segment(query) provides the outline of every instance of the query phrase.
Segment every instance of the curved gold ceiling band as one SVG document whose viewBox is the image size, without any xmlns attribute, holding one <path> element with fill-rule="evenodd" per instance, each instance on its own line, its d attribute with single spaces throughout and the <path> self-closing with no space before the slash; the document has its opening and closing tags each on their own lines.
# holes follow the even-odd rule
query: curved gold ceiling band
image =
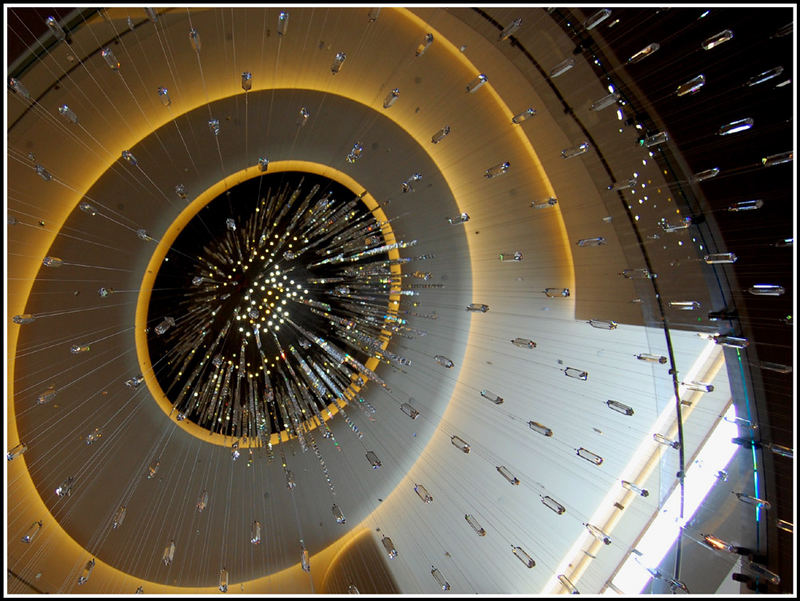
<svg viewBox="0 0 800 601">
<path fill-rule="evenodd" d="M 178 236 L 189 222 L 211 201 L 229 189 L 250 179 L 264 175 L 257 164 L 230 175 L 211 186 L 195 198 L 177 217 L 162 236 L 151 257 L 141 283 L 136 306 L 134 330 L 137 356 L 141 372 L 149 391 L 157 404 L 171 420 L 186 432 L 206 442 L 221 446 L 228 446 L 236 438 L 212 432 L 188 420 L 178 421 L 171 402 L 161 387 L 154 373 L 147 343 L 148 311 L 152 290 L 160 266 Z M 365 189 L 351 176 L 332 167 L 314 162 L 295 160 L 269 162 L 268 174 L 293 171 L 312 173 L 333 180 L 354 192 Z M 383 223 L 382 231 L 387 245 L 397 241 L 384 212 L 367 190 L 361 199 L 379 223 Z M 348 401 L 354 398 L 362 387 L 354 380 L 345 392 L 345 397 Z M 239 442 L 240 448 L 261 447 L 259 439 L 243 437 Z M 270 445 L 290 440 L 288 431 L 271 434 Z M 400 295 L 394 294 L 389 297 L 389 312 L 399 307 Z M 374 371 L 380 362 L 376 357 L 370 356 L 365 363 L 367 368 Z M 330 420 L 338 411 L 338 405 L 332 401 L 327 408 Z M 320 426 L 318 419 L 313 416 L 304 423 L 311 429 Z M 380 348 L 386 349 L 392 333 L 384 329 L 382 333 L 386 339 Z M 389 259 L 399 259 L 399 252 L 395 249 L 388 251 Z M 400 265 L 391 265 L 391 274 L 401 274 Z"/>
</svg>

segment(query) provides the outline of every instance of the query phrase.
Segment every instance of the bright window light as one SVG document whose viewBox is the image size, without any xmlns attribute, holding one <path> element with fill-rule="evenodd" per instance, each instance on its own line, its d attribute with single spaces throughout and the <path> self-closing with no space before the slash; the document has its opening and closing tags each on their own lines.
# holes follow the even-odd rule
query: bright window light
<svg viewBox="0 0 800 601">
<path fill-rule="evenodd" d="M 637 549 L 642 555 L 631 554 L 613 580 L 613 584 L 625 594 L 640 594 L 652 576 L 645 567 L 655 569 L 660 563 L 677 538 L 681 527 L 692 518 L 695 512 L 715 483 L 717 472 L 725 468 L 738 448 L 731 440 L 738 435 L 737 425 L 723 419 L 717 425 L 700 451 L 695 461 L 687 470 L 685 480 L 685 504 L 684 519 L 679 518 L 680 498 L 680 486 L 675 488 L 637 545 Z M 724 417 L 732 421 L 736 416 L 732 403 Z M 608 589 L 606 593 L 615 594 Z"/>
</svg>

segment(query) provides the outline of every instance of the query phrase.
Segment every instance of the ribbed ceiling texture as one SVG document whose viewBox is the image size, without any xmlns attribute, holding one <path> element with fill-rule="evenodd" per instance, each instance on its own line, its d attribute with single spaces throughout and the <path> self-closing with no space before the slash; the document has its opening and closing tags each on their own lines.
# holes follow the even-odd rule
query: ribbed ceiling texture
<svg viewBox="0 0 800 601">
<path fill-rule="evenodd" d="M 488 594 L 789 593 L 794 590 L 793 519 L 793 47 L 794 8 L 296 7 L 248 5 L 235 7 L 6 8 L 7 37 L 7 594 Z"/>
</svg>

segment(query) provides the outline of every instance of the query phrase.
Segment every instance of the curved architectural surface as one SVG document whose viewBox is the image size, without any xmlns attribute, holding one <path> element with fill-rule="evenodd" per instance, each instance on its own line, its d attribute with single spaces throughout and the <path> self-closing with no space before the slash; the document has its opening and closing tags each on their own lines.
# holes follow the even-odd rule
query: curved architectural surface
<svg viewBox="0 0 800 601">
<path fill-rule="evenodd" d="M 756 9 L 324 8 L 245 7 L 76 9 L 47 22 L 41 9 L 9 8 L 7 293 L 8 589 L 9 593 L 402 593 L 417 594 L 716 592 L 793 590 L 792 520 L 791 333 L 793 233 L 779 202 L 792 191 L 793 152 L 783 119 L 791 119 L 792 9 Z M 227 377 L 250 383 L 250 397 L 211 392 L 221 370 L 190 392 L 215 401 L 241 428 L 210 435 L 169 407 L 154 380 L 171 359 L 148 357 L 146 346 L 164 318 L 145 311 L 156 273 L 193 208 L 255 176 L 282 187 L 291 171 L 310 171 L 347 187 L 381 225 L 382 239 L 363 229 L 343 243 L 355 269 L 374 269 L 376 277 L 321 283 L 309 295 L 322 336 L 308 336 L 332 362 L 299 348 L 264 359 L 264 371 L 231 361 Z M 311 229 L 328 206 L 309 201 L 295 215 Z M 266 433 L 257 398 L 274 414 Z M 179 313 L 172 328 L 191 323 Z"/>
</svg>

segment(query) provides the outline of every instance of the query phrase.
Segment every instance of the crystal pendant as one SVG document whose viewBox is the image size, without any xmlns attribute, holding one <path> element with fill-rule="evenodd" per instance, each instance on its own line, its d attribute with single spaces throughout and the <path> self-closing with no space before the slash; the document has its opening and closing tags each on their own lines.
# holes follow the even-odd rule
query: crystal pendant
<svg viewBox="0 0 800 601">
<path fill-rule="evenodd" d="M 416 493 L 424 503 L 428 504 L 432 502 L 433 498 L 428 492 L 423 485 L 415 483 L 414 488 Z"/>
<path fill-rule="evenodd" d="M 484 174 L 486 178 L 490 179 L 503 174 L 507 172 L 510 167 L 510 162 L 505 162 L 496 165 L 486 170 Z"/>
<path fill-rule="evenodd" d="M 380 7 L 374 7 L 376 8 L 371 8 L 368 14 L 368 22 L 371 23 L 375 22 L 377 20 L 380 13 L 381 9 Z"/>
<path fill-rule="evenodd" d="M 537 347 L 536 343 L 530 339 L 522 338 L 516 338 L 510 341 L 514 345 L 520 348 L 525 348 L 532 349 Z"/>
<path fill-rule="evenodd" d="M 614 330 L 619 326 L 616 322 L 608 320 L 591 320 L 586 322 L 593 327 L 599 329 L 610 330 Z"/>
<path fill-rule="evenodd" d="M 257 520 L 252 523 L 251 527 L 250 540 L 251 544 L 257 545 L 261 543 L 261 523 Z"/>
<path fill-rule="evenodd" d="M 535 562 L 521 547 L 517 546 L 516 547 L 512 547 L 512 551 L 517 558 L 528 568 L 532 568 L 535 566 Z"/>
<path fill-rule="evenodd" d="M 27 314 L 15 315 L 12 319 L 13 323 L 20 325 L 23 325 L 32 323 L 37 319 L 34 315 L 25 313 Z"/>
<path fill-rule="evenodd" d="M 611 541 L 610 537 L 602 530 L 596 526 L 588 523 L 584 523 L 584 525 L 587 529 L 592 535 L 592 536 L 606 545 L 610 545 Z"/>
<path fill-rule="evenodd" d="M 561 152 L 561 156 L 566 159 L 572 158 L 583 154 L 589 151 L 590 146 L 588 142 L 585 141 L 574 147 L 562 150 Z"/>
<path fill-rule="evenodd" d="M 560 515 L 566 512 L 564 507 L 559 503 L 550 497 L 548 496 L 542 496 L 541 499 L 542 503 L 555 512 Z"/>
<path fill-rule="evenodd" d="M 175 550 L 175 541 L 171 540 L 169 544 L 166 546 L 162 555 L 162 561 L 164 565 L 169 566 L 172 562 L 174 558 Z"/>
<path fill-rule="evenodd" d="M 595 111 L 599 111 L 604 109 L 617 103 L 621 96 L 619 93 L 615 92 L 603 97 L 592 103 L 589 110 Z"/>
<path fill-rule="evenodd" d="M 288 26 L 289 13 L 285 11 L 280 11 L 278 18 L 277 32 L 279 36 L 287 35 L 286 34 Z"/>
<path fill-rule="evenodd" d="M 123 150 L 120 157 L 129 163 L 134 166 L 138 166 L 138 162 L 134 155 L 128 150 Z"/>
<path fill-rule="evenodd" d="M 25 453 L 28 449 L 27 445 L 22 442 L 20 442 L 12 448 L 7 452 L 7 461 L 11 461 Z"/>
<path fill-rule="evenodd" d="M 608 185 L 608 189 L 614 191 L 618 191 L 634 187 L 637 183 L 637 179 L 630 179 L 615 183 L 609 186 Z"/>
<path fill-rule="evenodd" d="M 243 72 L 241 76 L 241 83 L 242 89 L 246 92 L 252 89 L 252 72 Z"/>
<path fill-rule="evenodd" d="M 485 536 L 486 532 L 484 528 L 480 526 L 480 525 L 476 520 L 471 514 L 465 514 L 465 519 L 475 532 L 479 536 Z"/>
<path fill-rule="evenodd" d="M 468 312 L 480 312 L 484 313 L 489 310 L 489 306 L 485 304 L 472 303 L 464 309 Z"/>
<path fill-rule="evenodd" d="M 708 264 L 731 264 L 736 262 L 738 258 L 734 253 L 716 253 L 712 254 L 706 255 L 702 258 Z"/>
<path fill-rule="evenodd" d="M 485 84 L 488 80 L 487 76 L 482 73 L 478 75 L 474 79 L 467 84 L 466 89 L 466 93 L 473 93 Z"/>
<path fill-rule="evenodd" d="M 406 414 L 412 419 L 415 419 L 421 414 L 409 404 L 404 402 L 401 406 L 401 410 Z"/>
<path fill-rule="evenodd" d="M 332 512 L 337 524 L 346 524 L 346 519 L 338 505 L 334 504 L 332 507 Z"/>
<path fill-rule="evenodd" d="M 608 407 L 624 415 L 629 416 L 634 415 L 634 410 L 629 406 L 614 400 L 607 400 L 606 403 Z"/>
<path fill-rule="evenodd" d="M 177 184 L 174 189 L 177 195 L 181 200 L 185 200 L 188 197 L 185 190 L 185 186 L 182 184 Z"/>
<path fill-rule="evenodd" d="M 543 435 L 547 437 L 552 437 L 553 433 L 551 429 L 537 422 L 533 421 L 529 421 L 528 424 L 530 429 Z"/>
<path fill-rule="evenodd" d="M 163 335 L 170 327 L 174 327 L 176 324 L 175 320 L 171 317 L 165 317 L 160 324 L 156 326 L 155 331 L 157 335 Z"/>
<path fill-rule="evenodd" d="M 793 372 L 793 367 L 788 365 L 780 364 L 772 362 L 765 362 L 763 361 L 759 363 L 759 367 L 771 371 L 784 374 L 788 374 Z"/>
<path fill-rule="evenodd" d="M 208 123 L 209 129 L 214 136 L 218 136 L 220 129 L 219 120 L 215 119 L 212 119 L 208 121 Z"/>
<path fill-rule="evenodd" d="M 27 99 L 30 99 L 30 93 L 21 81 L 12 77 L 13 78 L 9 78 L 9 85 L 14 92 L 22 96 Z"/>
<path fill-rule="evenodd" d="M 734 348 L 746 348 L 749 344 L 749 340 L 745 338 L 738 337 L 726 335 L 718 335 L 713 337 L 714 342 L 719 345 Z"/>
<path fill-rule="evenodd" d="M 453 435 L 451 438 L 451 444 L 460 450 L 465 453 L 470 453 L 470 445 L 464 441 L 464 440 L 457 436 Z"/>
<path fill-rule="evenodd" d="M 653 440 L 657 442 L 662 445 L 669 446 L 674 449 L 680 449 L 680 441 L 674 441 L 670 440 L 661 434 L 656 432 L 653 436 Z"/>
<path fill-rule="evenodd" d="M 55 257 L 48 256 L 44 258 L 42 262 L 44 266 L 49 267 L 53 267 L 57 268 L 63 265 L 62 259 Z"/>
<path fill-rule="evenodd" d="M 434 578 L 441 589 L 441 590 L 445 591 L 450 590 L 450 586 L 440 571 L 436 567 L 432 566 L 431 573 Z"/>
<path fill-rule="evenodd" d="M 101 54 L 103 58 L 109 67 L 113 70 L 119 70 L 120 64 L 113 52 L 110 48 L 106 48 L 102 50 Z"/>
<path fill-rule="evenodd" d="M 596 237 L 594 238 L 582 239 L 577 242 L 577 246 L 581 247 L 596 246 L 603 246 L 607 244 L 607 243 L 604 237 Z"/>
<path fill-rule="evenodd" d="M 752 118 L 745 118 L 725 124 L 726 125 L 721 126 L 717 133 L 719 136 L 729 135 L 743 131 L 745 131 L 753 127 L 754 122 Z"/>
<path fill-rule="evenodd" d="M 155 9 L 147 7 L 148 8 L 144 8 L 146 14 L 148 18 L 152 23 L 156 23 L 158 19 L 157 20 L 157 15 L 155 11 Z"/>
<path fill-rule="evenodd" d="M 416 50 L 416 56 L 418 57 L 424 54 L 428 47 L 433 43 L 434 37 L 432 33 L 427 33 L 420 44 L 418 46 Z"/>
<path fill-rule="evenodd" d="M 531 204 L 532 208 L 538 209 L 542 209 L 549 208 L 556 205 L 558 201 L 556 198 L 551 197 L 546 200 L 542 202 L 538 202 L 534 201 Z"/>
<path fill-rule="evenodd" d="M 585 381 L 588 379 L 588 372 L 574 368 L 568 367 L 563 370 L 566 376 L 574 378 Z"/>
<path fill-rule="evenodd" d="M 356 162 L 360 157 L 363 151 L 363 147 L 357 141 L 350 152 L 346 157 L 346 161 L 351 164 Z"/>
<path fill-rule="evenodd" d="M 304 571 L 308 573 L 310 572 L 309 553 L 304 544 L 302 538 L 300 542 L 301 544 L 301 557 L 300 559 L 301 567 Z"/>
<path fill-rule="evenodd" d="M 763 72 L 749 79 L 746 83 L 747 86 L 750 87 L 763 83 L 769 80 L 779 76 L 783 73 L 784 70 L 782 66 L 779 66 Z"/>
<path fill-rule="evenodd" d="M 543 291 L 549 298 L 564 297 L 569 297 L 570 293 L 569 289 L 565 288 L 547 288 Z"/>
<path fill-rule="evenodd" d="M 557 77 L 574 67 L 575 63 L 575 59 L 570 57 L 561 62 L 550 70 L 550 77 L 553 78 Z"/>
<path fill-rule="evenodd" d="M 645 489 L 643 489 L 635 485 L 630 482 L 625 480 L 621 480 L 622 487 L 633 492 L 638 494 L 643 497 L 649 496 L 649 492 Z"/>
<path fill-rule="evenodd" d="M 579 594 L 578 590 L 565 574 L 559 574 L 557 577 L 558 581 L 566 588 L 569 594 Z"/>
<path fill-rule="evenodd" d="M 31 543 L 36 536 L 42 528 L 43 522 L 41 521 L 34 521 L 21 539 L 22 542 L 27 543 Z"/>
<path fill-rule="evenodd" d="M 446 125 L 441 129 L 434 134 L 431 139 L 432 143 L 437 144 L 443 139 L 450 133 L 450 126 Z"/>
<path fill-rule="evenodd" d="M 685 311 L 692 310 L 697 310 L 701 308 L 701 303 L 694 301 L 671 301 L 668 303 L 670 307 Z"/>
<path fill-rule="evenodd" d="M 742 502 L 769 510 L 771 508 L 771 504 L 767 501 L 744 493 L 738 492 L 734 492 L 735 496 Z"/>
<path fill-rule="evenodd" d="M 499 256 L 501 262 L 519 262 L 523 260 L 523 253 L 520 251 L 514 251 L 512 254 L 511 252 L 505 253 L 500 253 Z"/>
<path fill-rule="evenodd" d="M 126 514 L 126 506 L 120 506 L 114 516 L 112 520 L 112 528 L 116 529 L 121 526 L 125 518 Z"/>
<path fill-rule="evenodd" d="M 338 52 L 335 56 L 333 62 L 331 66 L 331 72 L 333 75 L 337 74 L 340 70 L 343 63 L 346 59 L 346 54 L 343 52 Z"/>
<path fill-rule="evenodd" d="M 453 368 L 454 364 L 452 360 L 444 356 L 439 355 L 435 355 L 434 360 L 440 365 L 446 368 Z"/>
<path fill-rule="evenodd" d="M 360 594 L 358 588 L 352 583 L 348 585 L 348 589 L 347 590 L 348 594 Z"/>
<path fill-rule="evenodd" d="M 229 577 L 228 572 L 224 567 L 219 571 L 218 584 L 218 589 L 224 593 L 228 591 L 228 579 Z"/>
<path fill-rule="evenodd" d="M 203 512 L 206 507 L 207 507 L 209 498 L 209 494 L 207 490 L 203 490 L 198 497 L 196 504 L 196 510 L 199 512 Z"/>
<path fill-rule="evenodd" d="M 702 182 L 717 176 L 720 173 L 720 169 L 716 167 L 710 169 L 699 172 L 693 175 L 692 179 L 696 182 Z"/>
<path fill-rule="evenodd" d="M 381 541 L 385 549 L 389 559 L 393 559 L 397 557 L 397 551 L 390 537 L 382 536 Z"/>
<path fill-rule="evenodd" d="M 379 469 L 382 465 L 381 461 L 378 458 L 374 451 L 368 451 L 366 454 L 366 458 L 370 463 L 373 469 Z"/>
<path fill-rule="evenodd" d="M 36 164 L 34 168 L 37 174 L 45 181 L 51 181 L 54 177 L 41 165 Z"/>
<path fill-rule="evenodd" d="M 793 152 L 791 151 L 785 152 L 772 155 L 761 159 L 762 163 L 765 167 L 773 166 L 793 161 Z"/>
<path fill-rule="evenodd" d="M 160 101 L 163 106 L 171 106 L 171 99 L 168 92 L 168 89 L 163 87 L 158 87 L 157 91 Z"/>
<path fill-rule="evenodd" d="M 468 214 L 465 212 L 460 214 L 460 215 L 456 217 L 448 218 L 448 222 L 453 225 L 457 225 L 459 224 L 466 223 L 470 218 Z"/>
<path fill-rule="evenodd" d="M 603 462 L 603 458 L 596 454 L 582 447 L 577 450 L 577 455 L 582 458 L 596 465 L 601 465 Z"/>
<path fill-rule="evenodd" d="M 647 46 L 630 57 L 627 61 L 628 63 L 633 64 L 639 62 L 645 58 L 651 55 L 659 49 L 660 45 L 656 43 L 652 43 Z"/>
<path fill-rule="evenodd" d="M 74 477 L 70 476 L 61 483 L 55 490 L 55 494 L 59 497 L 71 496 L 71 489 L 74 482 Z"/>
<path fill-rule="evenodd" d="M 682 385 L 686 387 L 687 389 L 700 392 L 713 392 L 714 386 L 710 384 L 699 382 L 691 381 L 693 382 L 682 382 Z"/>
<path fill-rule="evenodd" d="M 531 106 L 524 111 L 514 116 L 511 121 L 515 124 L 519 124 L 524 121 L 528 120 L 536 115 L 536 111 Z"/>
<path fill-rule="evenodd" d="M 76 114 L 71 110 L 67 104 L 63 104 L 58 108 L 58 112 L 66 119 L 74 124 L 78 124 L 78 118 Z"/>
<path fill-rule="evenodd" d="M 783 287 L 778 285 L 764 284 L 756 284 L 758 285 L 751 286 L 748 290 L 749 293 L 754 295 L 769 296 L 779 296 L 783 295 L 785 291 Z"/>
<path fill-rule="evenodd" d="M 95 559 L 93 558 L 88 561 L 84 567 L 80 577 L 79 578 L 77 584 L 80 585 L 85 584 L 89 579 L 92 571 L 95 565 Z"/>
<path fill-rule="evenodd" d="M 146 474 L 147 479 L 153 479 L 157 473 L 159 469 L 160 465 L 160 462 L 156 461 L 156 462 L 150 465 Z"/>
<path fill-rule="evenodd" d="M 505 27 L 499 35 L 498 41 L 501 42 L 507 39 L 521 26 L 522 22 L 522 18 L 515 18 L 510 24 Z"/>
<path fill-rule="evenodd" d="M 99 428 L 95 428 L 95 430 L 91 432 L 86 436 L 85 440 L 87 445 L 91 445 L 102 437 L 102 433 Z"/>
<path fill-rule="evenodd" d="M 723 43 L 733 39 L 734 35 L 733 31 L 727 29 L 705 40 L 701 45 L 703 49 L 708 50 L 712 49 L 718 46 Z"/>
<path fill-rule="evenodd" d="M 662 356 L 658 356 L 646 353 L 640 353 L 634 356 L 639 360 L 656 363 L 662 364 L 666 364 L 668 360 L 667 357 Z"/>
<path fill-rule="evenodd" d="M 610 16 L 612 11 L 609 9 L 604 8 L 596 12 L 584 21 L 583 25 L 586 30 L 590 30 L 594 28 Z"/>
<path fill-rule="evenodd" d="M 678 86 L 675 94 L 679 97 L 696 93 L 705 85 L 706 81 L 704 74 L 701 74 L 693 78 Z"/>
<path fill-rule="evenodd" d="M 142 375 L 137 375 L 125 381 L 125 385 L 131 389 L 135 389 L 139 387 L 143 383 L 144 379 Z"/>
<path fill-rule="evenodd" d="M 748 561 L 746 565 L 751 570 L 757 574 L 761 577 L 763 577 L 773 585 L 779 585 L 781 580 L 779 576 L 775 573 L 771 571 L 765 566 L 761 564 L 752 561 Z"/>
<path fill-rule="evenodd" d="M 55 397 L 57 393 L 55 388 L 52 384 L 48 389 L 38 395 L 36 403 L 37 405 L 41 405 L 46 404 L 52 401 Z"/>
<path fill-rule="evenodd" d="M 495 404 L 498 405 L 503 403 L 504 399 L 493 393 L 487 390 L 482 390 L 480 395 Z"/>
<path fill-rule="evenodd" d="M 666 142 L 670 139 L 668 133 L 664 131 L 662 131 L 655 134 L 646 137 L 642 139 L 641 144 L 649 148 Z"/>
<path fill-rule="evenodd" d="M 399 96 L 399 88 L 394 88 L 396 89 L 391 90 L 384 100 L 383 104 L 383 108 L 387 109 L 391 107 L 396 101 Z"/>
<path fill-rule="evenodd" d="M 189 35 L 190 43 L 194 51 L 199 54 L 201 47 L 201 43 L 199 35 L 197 31 L 193 28 L 190 28 Z"/>
<path fill-rule="evenodd" d="M 753 199 L 755 200 L 741 201 L 737 202 L 729 206 L 727 210 L 733 212 L 755 210 L 759 209 L 764 206 L 763 200 L 757 199 Z"/>
<path fill-rule="evenodd" d="M 298 117 L 296 121 L 296 125 L 300 127 L 304 126 L 308 119 L 310 115 L 309 111 L 305 107 L 301 107 L 299 111 Z"/>
<path fill-rule="evenodd" d="M 520 484 L 519 479 L 514 476 L 505 466 L 496 466 L 496 470 L 510 483 L 515 486 Z"/>
</svg>

